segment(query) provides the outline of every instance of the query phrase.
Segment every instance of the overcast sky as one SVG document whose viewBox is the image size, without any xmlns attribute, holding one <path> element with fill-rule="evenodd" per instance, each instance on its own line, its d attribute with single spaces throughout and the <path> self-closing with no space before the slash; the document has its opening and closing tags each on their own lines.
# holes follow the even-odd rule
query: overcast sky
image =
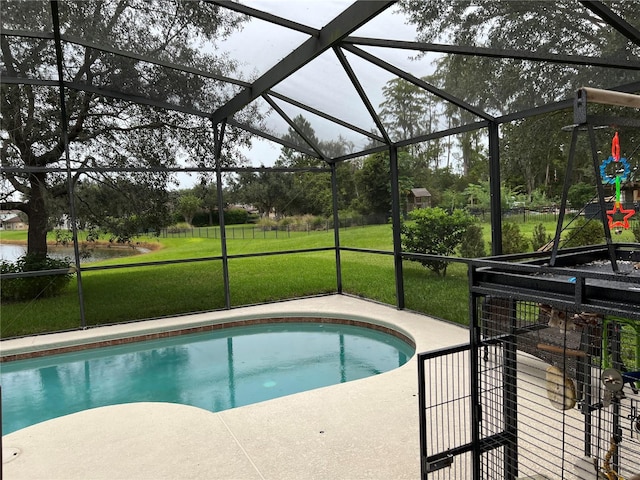
<svg viewBox="0 0 640 480">
<path fill-rule="evenodd" d="M 329 51 L 294 74 L 284 82 L 274 87 L 276 91 L 369 130 L 375 125 L 339 64 L 333 52 Z M 254 78 L 264 73 L 307 39 L 307 35 L 260 20 L 254 19 L 245 24 L 243 29 L 217 45 L 218 53 L 227 53 L 241 62 L 241 71 L 245 79 Z M 253 0 L 246 5 L 316 28 L 321 28 L 351 5 L 352 1 L 304 0 Z M 352 34 L 358 36 L 405 40 L 415 40 L 415 27 L 405 25 L 403 17 L 397 13 L 397 7 L 393 6 Z M 393 76 L 347 53 L 348 58 L 362 83 L 375 109 L 383 100 L 381 89 Z M 252 148 L 244 151 L 253 166 L 272 166 L 280 154 L 282 146 L 256 137 Z M 432 68 L 429 61 L 414 62 L 409 59 L 411 52 L 400 52 L 394 56 L 394 50 L 363 48 L 401 67 L 412 68 L 417 77 L 431 73 Z M 367 140 L 361 135 L 339 127 L 330 127 L 310 114 L 306 114 L 320 140 L 330 140 L 342 135 L 355 143 L 357 147 L 362 147 Z M 269 128 L 284 133 L 288 127 L 284 121 L 274 114 L 268 120 Z M 286 104 L 281 104 L 290 116 L 295 116 L 296 110 Z M 186 185 L 195 181 L 197 176 L 183 177 Z M 421 65 L 422 71 L 414 69 Z"/>
</svg>

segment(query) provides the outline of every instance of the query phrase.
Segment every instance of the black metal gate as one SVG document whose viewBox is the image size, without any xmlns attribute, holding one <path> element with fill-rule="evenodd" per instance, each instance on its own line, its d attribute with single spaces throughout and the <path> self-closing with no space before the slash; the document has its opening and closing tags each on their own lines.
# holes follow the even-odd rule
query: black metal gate
<svg viewBox="0 0 640 480">
<path fill-rule="evenodd" d="M 508 367 L 510 352 L 501 339 L 485 343 L 490 350 L 482 351 L 474 350 L 470 344 L 419 354 L 418 359 L 420 411 L 421 474 L 423 479 L 515 478 L 517 470 L 516 402 L 513 397 L 516 385 L 509 379 L 513 374 L 513 368 Z"/>
</svg>

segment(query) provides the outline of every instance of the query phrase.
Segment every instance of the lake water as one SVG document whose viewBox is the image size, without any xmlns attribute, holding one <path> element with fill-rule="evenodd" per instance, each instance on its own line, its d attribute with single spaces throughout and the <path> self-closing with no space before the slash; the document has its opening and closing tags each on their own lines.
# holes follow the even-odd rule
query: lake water
<svg viewBox="0 0 640 480">
<path fill-rule="evenodd" d="M 88 250 L 86 255 L 81 254 L 80 262 L 84 264 L 115 258 L 133 255 L 147 252 L 147 249 L 137 248 L 115 247 L 95 247 Z M 0 260 L 9 262 L 13 262 L 26 253 L 26 245 L 0 244 Z M 48 246 L 48 255 L 53 258 L 63 259 L 67 258 L 74 259 L 74 254 L 73 247 L 53 246 Z"/>
</svg>

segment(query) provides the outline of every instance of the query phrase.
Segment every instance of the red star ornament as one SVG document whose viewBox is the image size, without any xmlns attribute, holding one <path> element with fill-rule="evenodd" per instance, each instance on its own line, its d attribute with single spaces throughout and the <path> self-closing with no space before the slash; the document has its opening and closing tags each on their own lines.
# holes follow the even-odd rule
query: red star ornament
<svg viewBox="0 0 640 480">
<path fill-rule="evenodd" d="M 610 229 L 619 228 L 630 229 L 629 220 L 635 213 L 635 210 L 631 209 L 625 209 L 621 206 L 620 202 L 615 202 L 613 209 L 606 211 L 607 214 L 609 227 Z M 623 215 L 622 220 L 614 220 L 614 215 L 618 212 Z"/>
</svg>

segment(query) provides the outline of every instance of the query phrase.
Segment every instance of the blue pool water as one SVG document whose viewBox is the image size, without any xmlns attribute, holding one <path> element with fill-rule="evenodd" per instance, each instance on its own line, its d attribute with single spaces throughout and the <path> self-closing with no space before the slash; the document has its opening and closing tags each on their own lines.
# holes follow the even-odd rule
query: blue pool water
<svg viewBox="0 0 640 480">
<path fill-rule="evenodd" d="M 370 329 L 339 324 L 301 323 L 280 323 L 231 328 L 204 333 L 171 337 L 159 340 L 96 349 L 1 364 L 2 410 L 2 431 L 3 435 L 42 421 L 91 408 L 122 403 L 148 401 L 186 404 L 213 411 L 220 411 L 312 389 L 375 375 L 401 366 L 415 353 L 411 347 L 396 337 Z"/>
</svg>

